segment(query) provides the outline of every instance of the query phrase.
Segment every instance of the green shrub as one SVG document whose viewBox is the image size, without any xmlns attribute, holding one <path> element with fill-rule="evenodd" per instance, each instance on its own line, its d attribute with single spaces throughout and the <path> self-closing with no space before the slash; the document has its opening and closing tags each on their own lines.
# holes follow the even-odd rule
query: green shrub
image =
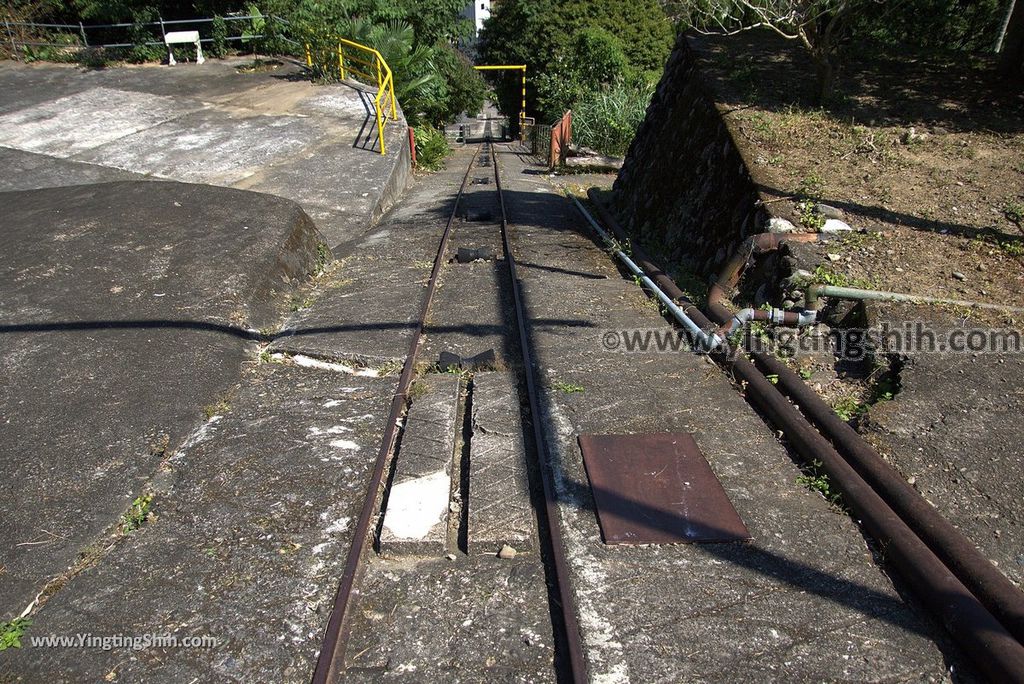
<svg viewBox="0 0 1024 684">
<path fill-rule="evenodd" d="M 444 161 L 450 152 L 450 148 L 443 132 L 428 124 L 414 127 L 415 144 L 417 167 L 430 171 L 436 171 L 444 168 Z"/>
<path fill-rule="evenodd" d="M 221 58 L 225 57 L 228 53 L 228 31 L 226 22 L 223 17 L 219 15 L 215 15 L 211 25 L 211 34 L 212 42 L 209 49 L 210 54 L 214 57 Z"/>
<path fill-rule="evenodd" d="M 481 110 L 488 91 L 487 85 L 480 74 L 466 57 L 450 46 L 444 45 L 436 47 L 433 63 L 440 77 L 442 87 L 431 100 L 421 100 L 423 119 L 432 124 L 439 125 L 451 120 L 462 111 L 472 114 Z"/>
<path fill-rule="evenodd" d="M 590 147 L 605 155 L 614 156 L 624 156 L 646 113 L 646 109 L 653 95 L 655 84 L 645 80 L 639 80 L 633 83 L 619 81 L 609 86 L 585 93 L 573 107 L 573 141 L 577 144 Z"/>
<path fill-rule="evenodd" d="M 143 8 L 132 13 L 132 25 L 129 29 L 129 41 L 133 45 L 128 49 L 126 59 L 133 63 L 142 63 L 150 61 L 159 61 L 163 56 L 163 51 L 157 46 L 146 44 L 155 40 L 155 36 L 148 24 L 155 20 L 156 14 L 152 8 Z"/>
</svg>

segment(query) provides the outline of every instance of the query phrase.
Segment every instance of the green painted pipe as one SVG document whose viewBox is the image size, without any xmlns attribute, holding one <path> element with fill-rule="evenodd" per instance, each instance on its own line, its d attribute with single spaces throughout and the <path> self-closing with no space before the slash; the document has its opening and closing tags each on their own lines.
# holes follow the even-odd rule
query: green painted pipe
<svg viewBox="0 0 1024 684">
<path fill-rule="evenodd" d="M 818 309 L 820 297 L 833 297 L 845 299 L 894 301 L 899 302 L 922 303 L 937 303 L 968 307 L 972 307 L 1017 312 L 1024 312 L 1024 308 L 1004 305 L 961 300 L 946 299 L 882 291 L 868 290 L 856 288 L 840 287 L 816 283 L 806 287 L 806 309 Z"/>
</svg>

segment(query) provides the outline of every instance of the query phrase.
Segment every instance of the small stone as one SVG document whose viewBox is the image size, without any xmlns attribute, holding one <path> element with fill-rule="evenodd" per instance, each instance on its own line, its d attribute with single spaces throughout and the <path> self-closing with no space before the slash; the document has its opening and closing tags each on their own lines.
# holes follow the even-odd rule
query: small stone
<svg viewBox="0 0 1024 684">
<path fill-rule="evenodd" d="M 844 218 L 844 212 L 840 209 L 827 204 L 817 203 L 815 207 L 816 212 L 828 219 L 836 219 L 838 220 Z"/>
<path fill-rule="evenodd" d="M 956 279 L 962 281 L 966 280 L 966 276 L 963 273 L 959 272 L 952 272 L 952 276 Z"/>
<path fill-rule="evenodd" d="M 830 218 L 825 221 L 820 230 L 823 233 L 835 233 L 852 231 L 852 228 L 845 222 L 835 219 Z"/>
<path fill-rule="evenodd" d="M 772 217 L 768 223 L 768 232 L 775 233 L 785 233 L 796 232 L 797 230 L 796 226 L 791 222 L 785 219 L 777 217 Z"/>
<path fill-rule="evenodd" d="M 456 555 L 452 553 L 448 553 L 445 557 L 447 560 L 452 561 L 456 560 Z"/>
<path fill-rule="evenodd" d="M 841 255 L 833 253 L 827 253 L 827 258 L 831 261 L 836 262 L 834 261 L 838 261 L 841 259 Z"/>
<path fill-rule="evenodd" d="M 908 484 L 912 486 L 916 484 L 916 477 L 913 477 L 913 476 L 907 479 Z"/>
<path fill-rule="evenodd" d="M 517 551 L 512 547 L 506 544 L 504 544 L 498 553 L 497 556 L 502 559 L 512 559 L 516 557 Z"/>
</svg>

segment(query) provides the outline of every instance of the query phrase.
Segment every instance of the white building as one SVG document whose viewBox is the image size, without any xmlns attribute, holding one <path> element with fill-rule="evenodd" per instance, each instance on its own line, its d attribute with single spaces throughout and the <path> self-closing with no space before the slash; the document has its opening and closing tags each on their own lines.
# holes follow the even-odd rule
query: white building
<svg viewBox="0 0 1024 684">
<path fill-rule="evenodd" d="M 486 19 L 490 18 L 491 6 L 491 0 L 471 0 L 467 5 L 462 14 L 474 23 L 474 38 L 478 35 Z"/>
</svg>

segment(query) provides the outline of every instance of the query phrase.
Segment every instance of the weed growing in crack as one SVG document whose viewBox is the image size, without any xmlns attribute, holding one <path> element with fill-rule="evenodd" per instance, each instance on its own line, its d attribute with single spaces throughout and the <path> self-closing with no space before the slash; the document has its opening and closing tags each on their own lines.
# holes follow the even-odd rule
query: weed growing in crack
<svg viewBox="0 0 1024 684">
<path fill-rule="evenodd" d="M 140 528 L 150 518 L 151 512 L 152 494 L 145 494 L 138 497 L 133 501 L 129 511 L 122 516 L 120 529 L 123 534 L 128 534 Z"/>
<path fill-rule="evenodd" d="M 580 393 L 584 392 L 585 388 L 582 386 L 577 384 L 561 381 L 556 381 L 552 383 L 552 387 L 567 394 Z"/>
<path fill-rule="evenodd" d="M 326 243 L 318 242 L 316 249 L 316 260 L 313 272 L 313 277 L 320 277 L 326 270 L 327 266 L 331 259 L 331 251 Z"/>
<path fill-rule="evenodd" d="M 839 510 L 845 510 L 841 492 L 836 488 L 828 474 L 824 471 L 822 462 L 816 459 L 804 468 L 805 472 L 796 478 L 796 483 L 822 495 L 830 505 Z"/>
<path fill-rule="evenodd" d="M 213 404 L 210 404 L 203 407 L 203 412 L 206 419 L 210 421 L 214 416 L 223 414 L 230 410 L 230 403 L 225 397 Z"/>
<path fill-rule="evenodd" d="M 0 622 L 0 652 L 7 650 L 9 648 L 22 648 L 21 639 L 24 635 L 26 630 L 31 624 L 31 619 L 20 617 L 6 622 Z"/>
<path fill-rule="evenodd" d="M 862 415 L 866 412 L 868 407 L 862 402 L 854 397 L 846 397 L 837 400 L 833 406 L 833 410 L 841 420 L 848 422 Z"/>
</svg>

